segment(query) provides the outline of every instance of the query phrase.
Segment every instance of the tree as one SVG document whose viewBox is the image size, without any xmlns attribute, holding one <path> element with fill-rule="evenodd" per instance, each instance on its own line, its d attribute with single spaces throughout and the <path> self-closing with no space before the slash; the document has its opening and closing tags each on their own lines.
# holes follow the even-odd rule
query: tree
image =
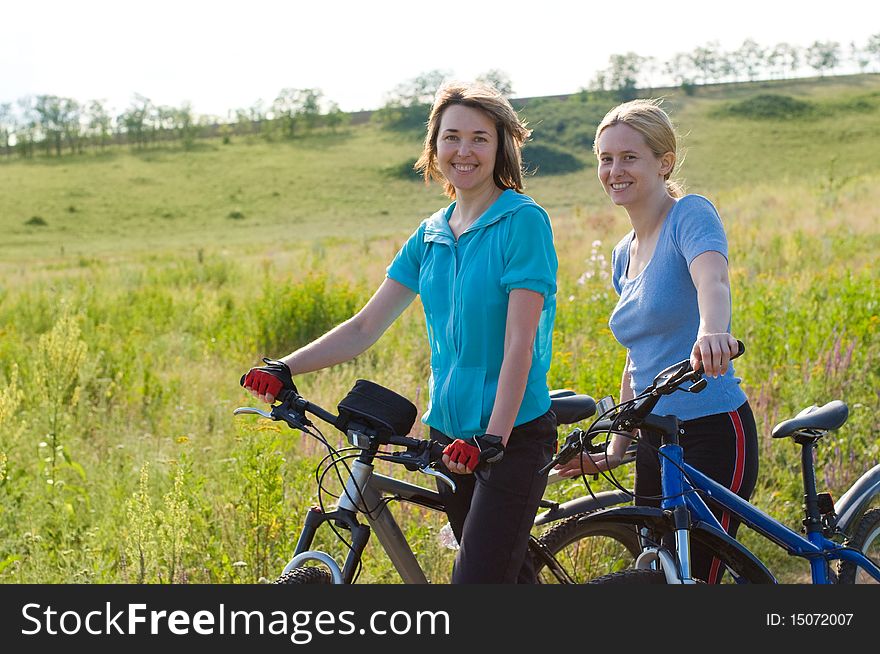
<svg viewBox="0 0 880 654">
<path fill-rule="evenodd" d="M 50 154 L 54 146 L 56 156 L 61 156 L 63 143 L 67 141 L 73 153 L 79 147 L 80 119 L 81 115 L 79 105 L 75 100 L 52 95 L 40 95 L 35 98 L 34 108 L 47 153 Z"/>
<path fill-rule="evenodd" d="M 103 150 L 106 146 L 112 132 L 112 118 L 100 100 L 93 100 L 86 106 L 86 118 L 88 131 L 93 140 L 95 147 L 99 146 Z"/>
<path fill-rule="evenodd" d="M 692 86 L 697 75 L 697 71 L 694 67 L 691 55 L 684 53 L 677 53 L 668 61 L 663 65 L 663 72 L 671 78 L 677 84 L 683 87 L 688 86 Z"/>
<path fill-rule="evenodd" d="M 760 72 L 765 64 L 767 51 L 752 39 L 746 39 L 738 49 L 733 54 L 732 60 L 735 64 L 736 68 L 736 73 L 743 72 L 749 81 L 753 81 L 758 78 Z"/>
<path fill-rule="evenodd" d="M 184 149 L 190 149 L 194 146 L 195 139 L 199 131 L 199 126 L 191 107 L 190 103 L 185 103 L 173 111 L 173 127 Z"/>
<path fill-rule="evenodd" d="M 850 43 L 850 59 L 858 68 L 860 73 L 865 73 L 866 70 L 871 61 L 871 56 L 867 49 L 860 48 L 854 41 Z"/>
<path fill-rule="evenodd" d="M 880 32 L 869 37 L 865 50 L 878 62 L 880 62 Z"/>
<path fill-rule="evenodd" d="M 12 103 L 0 103 L 0 143 L 2 143 L 3 149 L 8 159 L 11 153 L 10 142 L 15 130 L 15 119 L 12 110 Z"/>
<path fill-rule="evenodd" d="M 719 51 L 715 71 L 717 80 L 720 81 L 724 80 L 729 81 L 738 81 L 742 70 L 739 62 L 737 58 L 737 51 L 726 52 L 724 51 Z"/>
<path fill-rule="evenodd" d="M 81 105 L 74 99 L 66 98 L 62 98 L 62 111 L 63 129 L 64 137 L 70 149 L 71 153 L 82 153 L 83 149 L 83 140 L 82 136 L 83 126 L 83 114 Z"/>
<path fill-rule="evenodd" d="M 624 101 L 634 99 L 637 95 L 637 90 L 644 65 L 648 62 L 649 58 L 643 57 L 633 52 L 622 55 L 617 54 L 609 56 L 609 63 L 608 67 L 597 72 L 591 84 L 593 90 L 613 92 L 619 100 Z"/>
<path fill-rule="evenodd" d="M 840 57 L 840 43 L 833 41 L 815 41 L 812 45 L 807 48 L 806 55 L 808 65 L 817 71 L 820 76 L 824 76 L 825 71 L 831 71 L 839 65 Z"/>
<path fill-rule="evenodd" d="M 606 91 L 608 87 L 608 69 L 600 69 L 602 70 L 597 70 L 587 88 L 591 91 Z"/>
<path fill-rule="evenodd" d="M 375 119 L 388 129 L 403 130 L 409 130 L 422 129 L 430 106 L 437 92 L 444 82 L 449 73 L 439 70 L 431 70 L 398 85 L 386 95 L 387 99 L 385 105 L 375 113 Z"/>
<path fill-rule="evenodd" d="M 325 119 L 326 125 L 334 134 L 338 128 L 346 124 L 350 118 L 349 115 L 343 112 L 335 101 L 330 103 Z"/>
<path fill-rule="evenodd" d="M 164 140 L 172 138 L 177 138 L 177 110 L 174 106 L 160 105 L 155 107 L 153 115 L 152 127 L 154 131 L 154 140 L 160 138 Z"/>
<path fill-rule="evenodd" d="M 125 134 L 130 146 L 144 147 L 147 142 L 151 114 L 155 111 L 150 99 L 135 93 L 131 106 L 120 115 L 117 122 Z"/>
<path fill-rule="evenodd" d="M 513 94 L 513 87 L 509 75 L 505 72 L 499 69 L 492 69 L 476 77 L 476 81 L 493 87 L 505 97 L 510 98 Z"/>
<path fill-rule="evenodd" d="M 719 61 L 721 53 L 718 42 L 711 42 L 705 45 L 697 47 L 690 56 L 692 66 L 699 74 L 699 78 L 704 84 L 713 81 L 717 81 L 719 77 Z"/>
<path fill-rule="evenodd" d="M 800 65 L 800 58 L 801 52 L 799 48 L 785 42 L 782 42 L 775 45 L 767 56 L 767 62 L 771 71 L 775 71 L 780 78 L 785 78 L 789 75 L 793 75 Z"/>
<path fill-rule="evenodd" d="M 612 55 L 609 60 L 607 83 L 609 90 L 613 91 L 619 100 L 626 101 L 634 99 L 637 94 L 638 78 L 641 66 L 645 59 L 632 51 L 624 55 Z"/>
<path fill-rule="evenodd" d="M 436 69 L 421 74 L 400 84 L 389 93 L 388 104 L 394 104 L 405 107 L 411 107 L 419 105 L 430 105 L 433 101 L 436 94 L 450 73 L 446 71 Z"/>
<path fill-rule="evenodd" d="M 298 114 L 301 108 L 300 101 L 300 97 L 301 91 L 294 88 L 283 88 L 272 104 L 272 117 L 275 124 L 280 130 L 283 137 L 288 138 L 293 138 L 295 134 L 298 120 Z"/>
<path fill-rule="evenodd" d="M 255 134 L 259 132 L 261 126 L 266 120 L 266 113 L 265 104 L 262 99 L 258 99 L 251 107 L 246 108 L 242 108 L 235 110 L 236 124 L 235 130 L 236 134 Z"/>
<path fill-rule="evenodd" d="M 299 92 L 298 102 L 299 108 L 299 112 L 302 117 L 306 130 L 310 131 L 317 127 L 321 118 L 321 104 L 323 97 L 323 92 L 319 89 L 304 89 Z"/>
<path fill-rule="evenodd" d="M 37 140 L 38 127 L 39 119 L 35 107 L 35 99 L 31 96 L 26 96 L 17 101 L 20 117 L 15 134 L 16 143 L 15 148 L 23 158 L 31 158 L 34 154 L 35 144 Z"/>
</svg>

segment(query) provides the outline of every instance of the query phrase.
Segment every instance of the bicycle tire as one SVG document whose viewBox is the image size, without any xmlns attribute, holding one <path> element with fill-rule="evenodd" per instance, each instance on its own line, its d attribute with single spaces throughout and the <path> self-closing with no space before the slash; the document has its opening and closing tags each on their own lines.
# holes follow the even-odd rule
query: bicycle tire
<svg viewBox="0 0 880 654">
<path fill-rule="evenodd" d="M 584 514 L 576 514 L 554 524 L 538 538 L 539 543 L 551 554 L 574 582 L 579 584 L 607 574 L 631 567 L 640 551 L 638 534 L 634 526 L 616 523 L 592 523 L 579 521 Z M 538 582 L 544 584 L 561 583 L 554 573 L 547 568 L 543 559 L 534 552 L 530 551 Z"/>
<path fill-rule="evenodd" d="M 332 584 L 332 577 L 329 571 L 323 568 L 312 566 L 301 566 L 293 569 L 277 578 L 273 583 L 278 584 Z"/>
<path fill-rule="evenodd" d="M 857 549 L 876 564 L 880 566 L 880 508 L 874 508 L 867 511 L 860 519 L 851 537 L 846 544 L 850 547 Z M 841 560 L 838 566 L 838 584 L 845 584 L 869 583 L 874 584 L 878 583 L 876 580 L 854 563 Z"/>
<path fill-rule="evenodd" d="M 667 583 L 665 574 L 662 570 L 639 569 L 630 569 L 606 575 L 589 581 L 590 584 L 601 584 L 605 585 L 616 584 L 637 584 L 641 585 L 650 584 L 660 584 L 664 585 Z"/>
</svg>

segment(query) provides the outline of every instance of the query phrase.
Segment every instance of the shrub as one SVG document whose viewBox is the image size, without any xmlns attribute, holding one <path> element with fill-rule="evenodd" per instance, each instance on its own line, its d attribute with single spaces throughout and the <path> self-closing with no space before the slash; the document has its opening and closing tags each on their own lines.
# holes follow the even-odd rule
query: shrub
<svg viewBox="0 0 880 654">
<path fill-rule="evenodd" d="M 414 168 L 417 158 L 413 157 L 401 163 L 386 167 L 383 172 L 388 176 L 397 179 L 414 180 L 423 180 L 422 174 Z"/>
<path fill-rule="evenodd" d="M 362 298 L 346 282 L 335 282 L 320 274 L 310 274 L 301 280 L 285 284 L 273 284 L 267 287 L 264 294 L 257 303 L 255 323 L 259 325 L 257 350 L 263 352 L 289 352 L 310 342 L 330 329 L 353 316 L 362 304 Z"/>
<path fill-rule="evenodd" d="M 725 111 L 730 114 L 741 117 L 759 120 L 778 120 L 805 117 L 813 113 L 815 109 L 814 105 L 807 101 L 799 100 L 790 96 L 774 94 L 760 94 L 728 106 Z"/>
<path fill-rule="evenodd" d="M 419 133 L 424 131 L 431 108 L 431 104 L 417 104 L 410 106 L 402 106 L 390 103 L 373 113 L 373 120 L 381 125 L 383 129 L 399 132 L 412 132 Z"/>
<path fill-rule="evenodd" d="M 578 171 L 585 167 L 584 162 L 568 152 L 554 146 L 530 143 L 523 148 L 523 159 L 526 170 L 540 174 L 548 175 L 561 174 Z"/>
</svg>

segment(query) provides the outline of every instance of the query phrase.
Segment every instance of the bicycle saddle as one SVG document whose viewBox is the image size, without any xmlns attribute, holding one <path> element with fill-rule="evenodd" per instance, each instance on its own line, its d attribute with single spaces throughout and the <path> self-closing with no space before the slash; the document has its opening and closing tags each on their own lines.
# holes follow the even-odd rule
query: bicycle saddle
<svg viewBox="0 0 880 654">
<path fill-rule="evenodd" d="M 551 391 L 551 408 L 556 415 L 557 419 L 557 424 L 573 424 L 586 419 L 595 414 L 596 410 L 596 404 L 594 399 L 588 395 L 576 394 L 570 391 Z"/>
<path fill-rule="evenodd" d="M 818 431 L 826 432 L 838 429 L 846 422 L 848 415 L 848 406 L 840 400 L 834 400 L 821 407 L 812 406 L 804 409 L 793 418 L 782 422 L 775 426 L 772 432 L 772 438 L 782 438 L 792 436 L 799 432 L 805 431 L 809 432 Z"/>
</svg>

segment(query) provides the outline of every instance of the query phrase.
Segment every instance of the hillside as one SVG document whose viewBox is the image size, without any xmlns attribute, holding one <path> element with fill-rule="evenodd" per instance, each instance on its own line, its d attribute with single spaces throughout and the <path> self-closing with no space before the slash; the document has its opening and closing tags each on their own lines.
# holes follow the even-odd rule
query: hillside
<svg viewBox="0 0 880 654">
<path fill-rule="evenodd" d="M 48 257 L 63 260 L 166 248 L 255 247 L 350 236 L 354 228 L 359 238 L 404 233 L 444 200 L 439 189 L 401 178 L 393 172 L 416 158 L 420 147 L 420 134 L 386 132 L 371 123 L 350 127 L 345 133 L 314 135 L 287 142 L 267 143 L 255 137 L 208 140 L 188 153 L 171 144 L 141 151 L 117 149 L 105 154 L 3 162 L 0 192 L 0 259 L 6 261 Z M 690 97 L 673 88 L 658 90 L 680 128 L 686 153 L 681 172 L 690 188 L 711 196 L 738 186 L 786 184 L 796 180 L 816 186 L 843 186 L 880 169 L 880 74 L 837 78 L 707 86 Z M 540 160 L 526 190 L 555 212 L 605 205 L 599 187 L 592 179 L 593 156 L 589 151 L 595 124 L 613 102 L 573 97 L 527 100 L 522 112 L 534 130 L 532 147 L 547 146 L 585 165 L 579 172 L 551 175 L 543 173 Z M 749 117 L 724 111 L 730 105 L 763 94 L 775 94 L 810 102 L 814 112 L 796 119 Z"/>
</svg>

